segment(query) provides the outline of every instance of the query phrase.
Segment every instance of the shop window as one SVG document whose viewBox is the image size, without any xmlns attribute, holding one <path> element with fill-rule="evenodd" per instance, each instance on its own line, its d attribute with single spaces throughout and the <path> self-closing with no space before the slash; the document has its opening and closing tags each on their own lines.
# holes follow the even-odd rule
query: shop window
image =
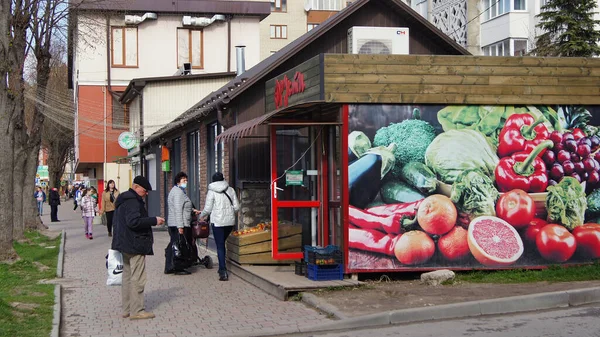
<svg viewBox="0 0 600 337">
<path fill-rule="evenodd" d="M 271 0 L 271 12 L 286 12 L 287 10 L 287 0 Z"/>
<path fill-rule="evenodd" d="M 113 129 L 129 129 L 130 118 L 129 117 L 129 107 L 125 104 L 121 104 L 113 95 L 112 106 L 112 125 Z"/>
<path fill-rule="evenodd" d="M 178 68 L 182 67 L 184 63 L 190 63 L 193 69 L 203 69 L 203 30 L 191 29 L 177 28 L 177 53 L 178 57 L 177 66 Z"/>
<path fill-rule="evenodd" d="M 138 33 L 137 28 L 125 27 L 112 27 L 112 41 L 111 45 L 112 55 L 112 67 L 138 67 Z"/>
<path fill-rule="evenodd" d="M 307 26 L 307 31 L 309 31 L 319 26 L 319 24 L 315 23 L 308 23 Z"/>
<path fill-rule="evenodd" d="M 224 151 L 224 147 L 222 142 L 216 143 L 215 138 L 225 130 L 219 123 L 212 123 L 207 126 L 208 143 L 207 152 L 207 179 L 208 183 L 212 182 L 212 175 L 217 172 L 223 172 L 224 163 L 225 157 Z"/>
<path fill-rule="evenodd" d="M 271 25 L 270 28 L 270 38 L 273 39 L 287 39 L 287 25 Z"/>
<path fill-rule="evenodd" d="M 308 4 L 309 5 L 311 10 L 319 10 L 334 11 L 338 11 L 340 10 L 341 0 L 307 0 Z"/>
</svg>

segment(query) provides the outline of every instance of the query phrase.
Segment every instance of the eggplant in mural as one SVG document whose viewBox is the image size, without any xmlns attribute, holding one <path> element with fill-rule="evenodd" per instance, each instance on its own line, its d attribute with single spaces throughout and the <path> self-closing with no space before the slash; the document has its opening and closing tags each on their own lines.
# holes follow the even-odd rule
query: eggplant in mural
<svg viewBox="0 0 600 337">
<path fill-rule="evenodd" d="M 353 270 L 399 270 L 447 268 L 511 268 L 535 267 L 559 263 L 581 263 L 600 258 L 600 107 L 568 106 L 518 106 L 352 105 L 349 110 L 348 161 L 349 197 L 349 254 L 348 269 Z"/>
</svg>

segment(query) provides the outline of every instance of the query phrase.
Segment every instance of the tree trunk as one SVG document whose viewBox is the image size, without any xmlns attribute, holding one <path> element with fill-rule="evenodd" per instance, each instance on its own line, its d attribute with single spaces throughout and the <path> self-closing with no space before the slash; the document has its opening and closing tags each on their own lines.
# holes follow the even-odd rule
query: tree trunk
<svg viewBox="0 0 600 337">
<path fill-rule="evenodd" d="M 0 145 L 0 177 L 2 177 L 2 184 L 0 184 L 0 261 L 10 260 L 17 257 L 12 245 L 13 237 L 13 211 L 12 207 L 13 189 L 13 142 L 14 130 L 12 121 L 15 110 L 13 96 L 6 80 L 0 80 Z M 11 0 L 0 0 L 0 78 L 6 79 L 14 64 L 11 54 L 12 49 L 10 35 Z"/>
<path fill-rule="evenodd" d="M 35 199 L 32 197 L 32 193 L 23 193 L 23 220 L 25 229 L 45 229 L 45 227 L 38 215 L 37 207 Z M 25 176 L 25 182 L 23 186 L 24 191 L 35 191 L 35 178 L 40 146 L 37 146 L 30 150 L 27 155 L 27 160 Z"/>
<path fill-rule="evenodd" d="M 24 229 L 23 214 L 23 195 L 26 194 L 32 196 L 32 192 L 24 191 L 26 163 L 27 161 L 24 144 L 26 135 L 24 135 L 25 131 L 26 130 L 18 129 L 15 132 L 14 150 L 13 154 L 14 158 L 13 179 L 13 195 L 12 199 L 13 213 L 13 240 L 19 240 L 23 238 Z"/>
</svg>

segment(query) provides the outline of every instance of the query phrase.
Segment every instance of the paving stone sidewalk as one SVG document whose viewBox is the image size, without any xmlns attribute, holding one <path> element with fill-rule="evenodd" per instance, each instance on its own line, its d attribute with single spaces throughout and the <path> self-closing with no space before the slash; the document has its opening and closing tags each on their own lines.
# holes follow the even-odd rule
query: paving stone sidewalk
<svg viewBox="0 0 600 337">
<path fill-rule="evenodd" d="M 164 275 L 164 250 L 169 240 L 167 231 L 155 231 L 154 256 L 147 256 L 147 270 L 148 280 L 145 291 L 146 308 L 157 315 L 155 319 L 135 321 L 121 318 L 121 287 L 106 287 L 105 257 L 111 242 L 105 226 L 94 226 L 94 240 L 85 239 L 81 212 L 73 212 L 72 199 L 59 207 L 59 223 L 51 223 L 48 214 L 42 220 L 53 230 L 66 230 L 63 285 L 61 337 L 108 336 L 126 337 L 141 336 L 163 337 L 188 336 L 219 336 L 270 333 L 284 329 L 291 329 L 329 322 L 329 318 L 300 302 L 280 301 L 230 273 L 230 282 L 219 282 L 216 269 L 208 270 L 203 267 L 194 267 L 192 275 Z M 205 255 L 201 247 L 200 256 Z"/>
</svg>

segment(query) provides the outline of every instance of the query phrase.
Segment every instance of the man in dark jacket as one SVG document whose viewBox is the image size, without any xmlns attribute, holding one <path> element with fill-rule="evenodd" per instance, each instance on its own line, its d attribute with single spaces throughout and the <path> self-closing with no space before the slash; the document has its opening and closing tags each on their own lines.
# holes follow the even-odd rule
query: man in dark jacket
<svg viewBox="0 0 600 337">
<path fill-rule="evenodd" d="M 59 222 L 57 215 L 58 213 L 58 205 L 60 205 L 60 197 L 57 188 L 52 188 L 49 193 L 49 204 L 51 208 L 51 222 Z"/>
<path fill-rule="evenodd" d="M 153 189 L 147 179 L 138 175 L 134 179 L 131 189 L 119 195 L 115 203 L 115 210 L 113 221 L 113 234 L 112 249 L 122 252 L 124 265 L 122 277 L 122 300 L 123 318 L 138 319 L 147 319 L 156 317 L 153 313 L 144 311 L 144 290 L 146 282 L 145 261 L 145 255 L 153 255 L 153 239 L 152 226 L 160 225 L 165 222 L 164 218 L 158 217 L 148 217 L 143 198 Z"/>
</svg>

